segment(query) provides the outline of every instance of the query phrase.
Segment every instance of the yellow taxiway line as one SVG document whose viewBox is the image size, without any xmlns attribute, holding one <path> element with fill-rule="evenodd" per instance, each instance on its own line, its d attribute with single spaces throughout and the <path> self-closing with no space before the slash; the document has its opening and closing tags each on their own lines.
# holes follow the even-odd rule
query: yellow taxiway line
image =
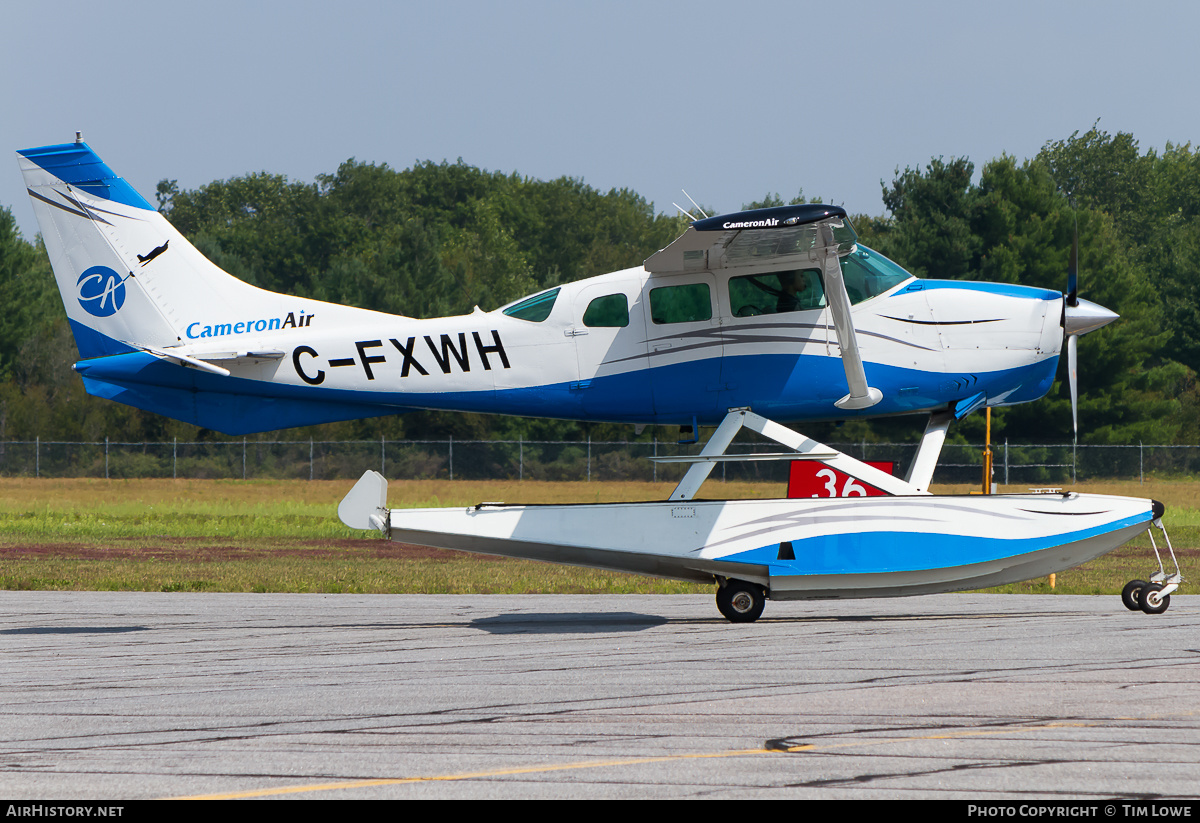
<svg viewBox="0 0 1200 823">
<path fill-rule="evenodd" d="M 170 798 L 184 800 L 242 799 L 312 792 L 330 791 L 442 781 L 455 781 L 572 770 L 636 765 L 697 759 L 740 757 L 769 754 L 812 752 L 930 740 L 942 740 L 1023 733 L 1073 727 L 1086 727 L 1096 725 L 1087 723 L 1052 723 L 1033 726 L 1024 726 L 976 731 L 947 732 L 918 736 L 875 738 L 820 745 L 814 744 L 749 749 L 710 753 L 695 753 L 615 760 L 597 760 L 453 774 L 399 778 L 383 778 L 271 788 L 205 795 Z"/>
</svg>

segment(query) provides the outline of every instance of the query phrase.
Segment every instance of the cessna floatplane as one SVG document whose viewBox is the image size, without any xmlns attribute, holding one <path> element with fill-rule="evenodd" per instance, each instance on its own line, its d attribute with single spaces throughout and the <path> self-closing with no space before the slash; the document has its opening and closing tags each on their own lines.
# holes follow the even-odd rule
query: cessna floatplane
<svg viewBox="0 0 1200 823">
<path fill-rule="evenodd" d="M 19 160 L 81 357 L 75 367 L 89 393 L 223 432 L 238 434 L 428 409 L 716 429 L 667 501 L 632 504 L 528 506 L 485 503 L 466 509 L 388 509 L 385 478 L 369 470 L 342 501 L 338 514 L 347 525 L 414 544 L 717 583 L 717 608 L 732 622 L 757 620 L 767 599 L 814 599 L 909 595 L 988 587 L 1045 575 L 1094 559 L 1162 521 L 1161 503 L 1083 493 L 936 497 L 927 491 L 950 423 L 978 409 L 1034 401 L 1049 391 L 1065 339 L 1074 398 L 1075 339 L 1115 319 L 1113 312 L 1078 298 L 1073 269 L 1067 293 L 1010 285 L 919 279 L 859 242 L 843 208 L 810 203 L 696 219 L 678 239 L 634 268 L 559 286 L 493 311 L 436 319 L 415 319 L 268 292 L 234 278 L 209 261 L 79 138 L 75 142 L 20 151 Z M 717 462 L 749 457 L 725 452 L 744 426 L 784 447 L 774 458 L 818 462 L 882 496 L 831 499 L 699 500 L 696 493 Z M 928 415 L 917 454 L 903 479 L 843 455 L 777 422 L 901 414 Z M 1130 609 L 1163 612 L 1183 577 L 1163 571 L 1129 584 L 1122 596 Z"/>
</svg>

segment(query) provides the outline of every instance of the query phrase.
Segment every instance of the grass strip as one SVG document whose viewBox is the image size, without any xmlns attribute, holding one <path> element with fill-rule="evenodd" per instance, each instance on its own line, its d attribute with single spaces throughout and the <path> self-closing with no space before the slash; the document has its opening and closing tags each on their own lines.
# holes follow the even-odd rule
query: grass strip
<svg viewBox="0 0 1200 823">
<path fill-rule="evenodd" d="M 344 481 L 123 480 L 0 478 L 0 589 L 348 593 L 709 593 L 713 587 L 604 571 L 402 546 L 343 526 L 336 518 L 336 505 L 352 484 Z M 389 504 L 395 507 L 467 506 L 483 500 L 538 503 L 613 502 L 666 499 L 673 484 L 504 481 L 398 481 L 390 484 Z M 1124 547 L 1057 576 L 1054 590 L 1045 578 L 988 590 L 1023 593 L 1116 594 L 1128 580 L 1157 570 L 1144 534 Z M 1080 484 L 1078 491 L 1158 498 L 1168 505 L 1167 524 L 1185 572 L 1200 550 L 1200 491 L 1192 481 L 1168 481 Z M 760 498 L 781 496 L 784 490 L 778 484 L 710 483 L 704 492 L 715 497 Z M 945 487 L 934 491 L 964 493 L 970 489 Z"/>
</svg>

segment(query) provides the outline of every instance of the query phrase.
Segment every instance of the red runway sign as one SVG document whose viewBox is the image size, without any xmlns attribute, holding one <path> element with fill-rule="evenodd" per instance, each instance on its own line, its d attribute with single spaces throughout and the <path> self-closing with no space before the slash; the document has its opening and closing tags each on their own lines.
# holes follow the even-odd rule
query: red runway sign
<svg viewBox="0 0 1200 823">
<path fill-rule="evenodd" d="M 887 496 L 885 492 L 817 461 L 799 460 L 791 463 L 787 493 L 788 498 L 823 498 L 865 496 Z M 890 474 L 894 474 L 894 461 L 865 461 L 868 465 Z"/>
</svg>

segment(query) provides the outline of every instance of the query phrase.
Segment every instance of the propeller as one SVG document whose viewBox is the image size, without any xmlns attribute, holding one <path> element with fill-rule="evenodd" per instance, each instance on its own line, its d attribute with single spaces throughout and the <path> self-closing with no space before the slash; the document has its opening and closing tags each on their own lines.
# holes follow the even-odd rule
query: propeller
<svg viewBox="0 0 1200 823">
<path fill-rule="evenodd" d="M 1078 433 L 1078 417 L 1077 413 L 1078 395 L 1077 368 L 1077 345 L 1078 335 L 1067 335 L 1068 378 L 1071 402 L 1073 429 L 1076 441 Z"/>
<path fill-rule="evenodd" d="M 1068 268 L 1068 287 L 1064 294 L 1063 325 L 1066 342 L 1068 366 L 1068 379 L 1071 399 L 1073 430 L 1076 440 L 1078 436 L 1078 366 L 1077 341 L 1079 336 L 1101 328 L 1120 316 L 1098 304 L 1078 298 L 1078 226 L 1076 222 Z"/>
<path fill-rule="evenodd" d="M 1071 404 L 1074 440 L 1078 440 L 1078 424 L 1077 405 L 1078 401 L 1077 358 L 1078 334 L 1067 334 L 1068 376 Z M 1068 267 L 1068 287 L 1064 304 L 1064 331 L 1066 328 L 1066 315 L 1069 310 L 1078 308 L 1078 226 L 1076 218 Z"/>
</svg>

